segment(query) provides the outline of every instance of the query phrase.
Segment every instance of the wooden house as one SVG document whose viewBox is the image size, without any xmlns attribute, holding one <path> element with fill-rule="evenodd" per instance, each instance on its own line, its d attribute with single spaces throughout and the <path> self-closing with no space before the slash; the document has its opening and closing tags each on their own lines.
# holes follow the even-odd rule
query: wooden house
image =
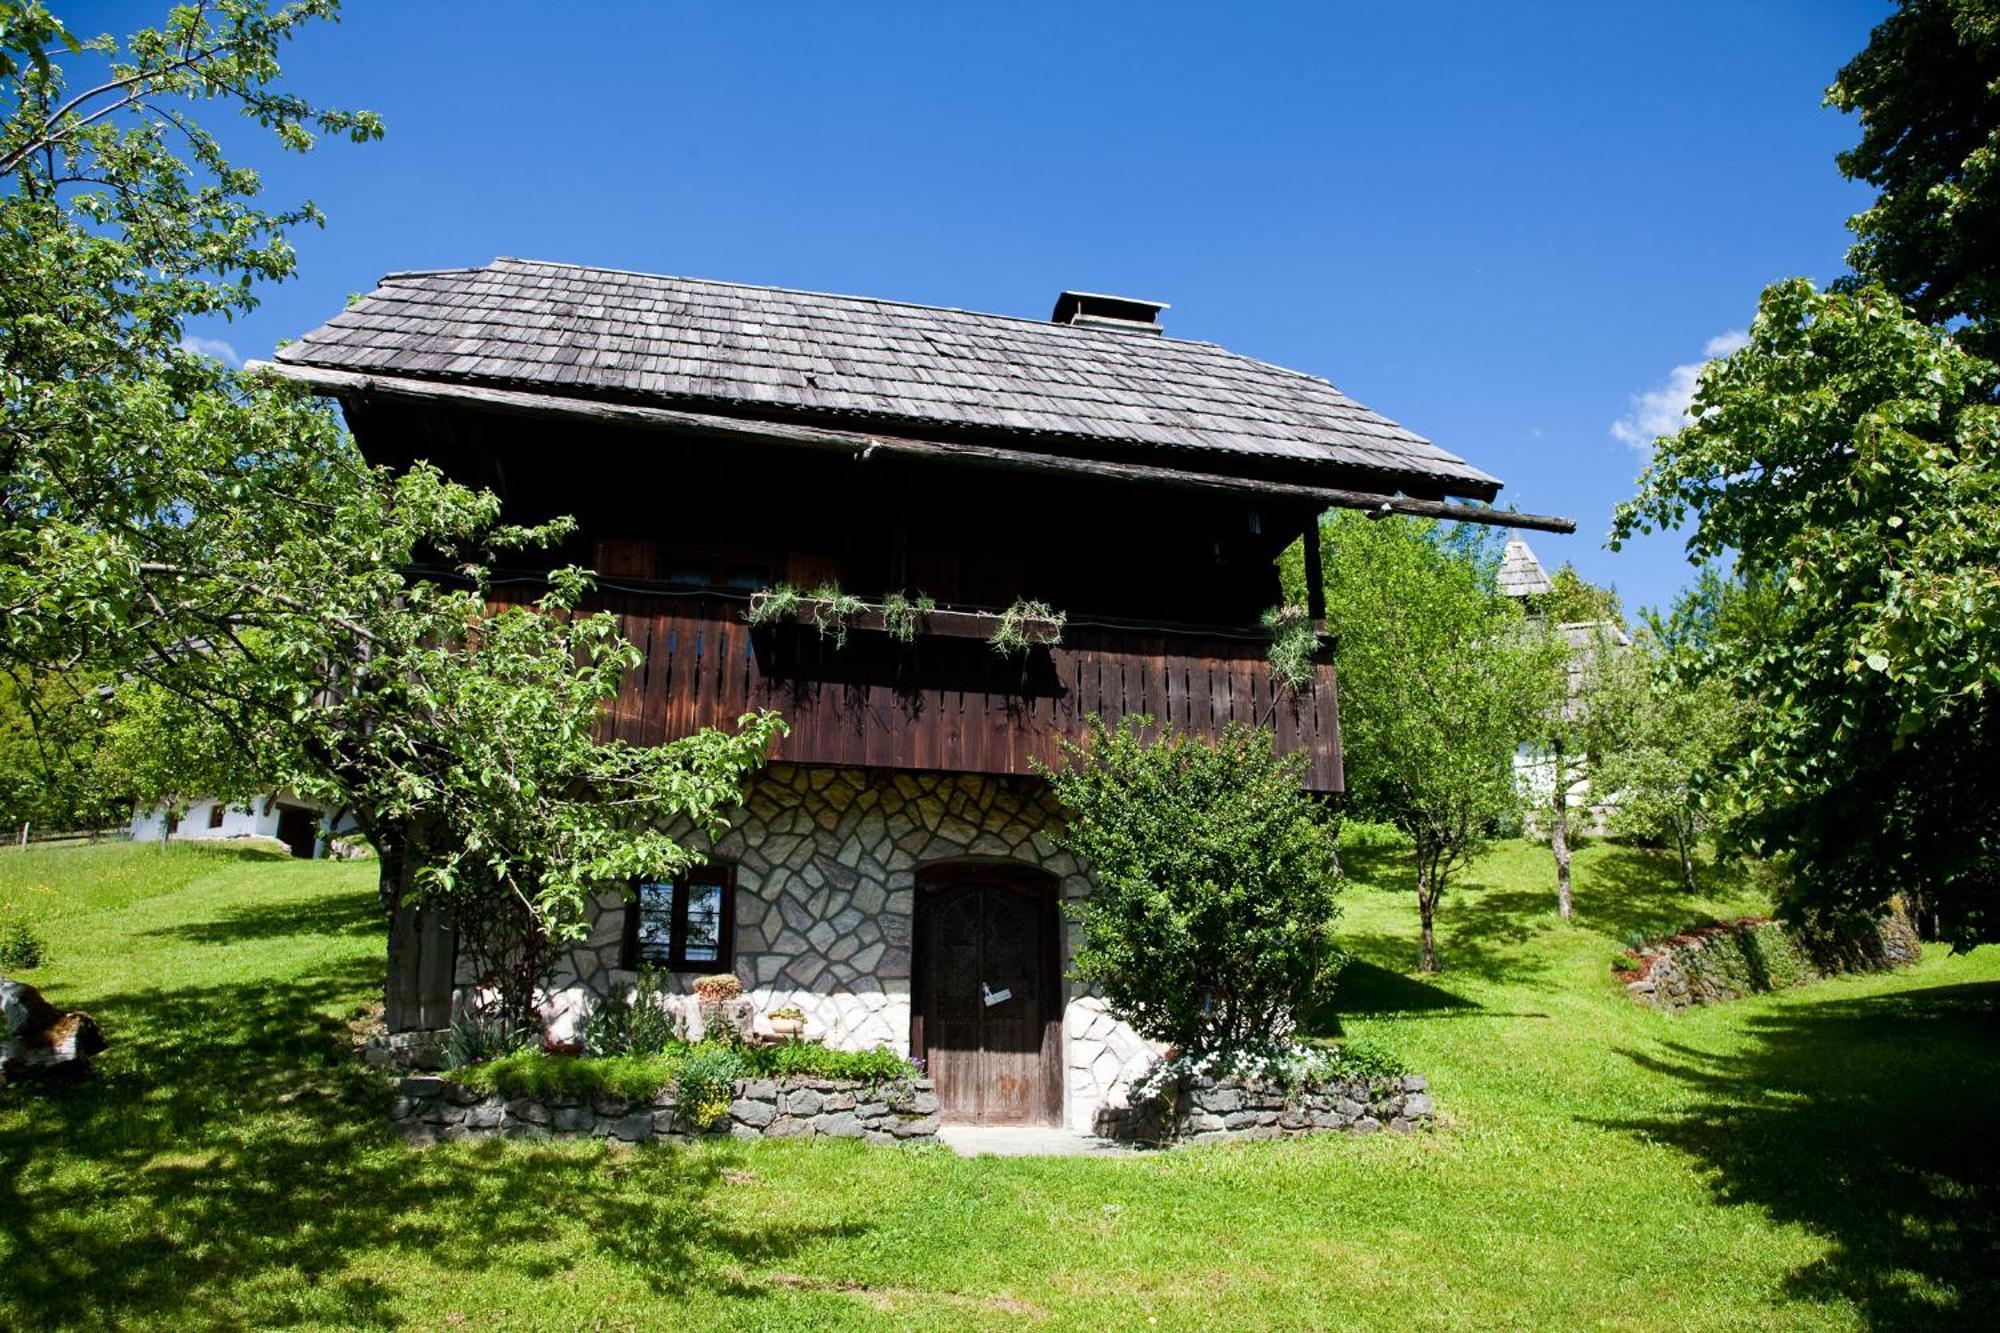
<svg viewBox="0 0 2000 1333">
<path fill-rule="evenodd" d="M 792 726 L 702 872 L 603 899 L 597 933 L 565 963 L 550 1017 L 560 1027 L 647 961 L 686 976 L 733 969 L 760 1009 L 799 1004 L 816 1036 L 927 1057 L 948 1117 L 1088 1125 L 1149 1060 L 1145 1044 L 1066 978 L 1063 901 L 1089 892 L 1087 875 L 1047 839 L 1057 814 L 1031 766 L 1096 715 L 1211 735 L 1233 721 L 1273 727 L 1279 746 L 1308 752 L 1313 790 L 1338 792 L 1343 773 L 1333 664 L 1301 690 L 1273 682 L 1260 615 L 1281 600 L 1275 559 L 1331 504 L 1491 520 L 1499 481 L 1308 375 L 1162 333 L 1159 303 L 1065 291 L 1046 320 L 504 258 L 477 269 L 400 273 L 277 355 L 278 370 L 338 398 L 364 451 L 386 464 L 428 459 L 461 480 L 494 488 L 515 520 L 573 514 L 579 535 L 552 559 L 598 569 L 598 594 L 645 656 L 603 724 L 612 735 L 655 744 L 771 706 Z M 752 599 L 784 583 L 805 591 L 831 584 L 866 603 L 832 635 L 813 624 L 815 606 L 753 627 Z M 392 974 L 392 1024 L 438 1027 L 451 1002 L 450 969 Z M 1061 613 L 1060 641 L 999 653 L 987 641 L 1024 598 Z M 888 598 L 931 600 L 914 624 Z M 524 568 L 506 586 L 534 596 L 537 571 Z"/>
</svg>

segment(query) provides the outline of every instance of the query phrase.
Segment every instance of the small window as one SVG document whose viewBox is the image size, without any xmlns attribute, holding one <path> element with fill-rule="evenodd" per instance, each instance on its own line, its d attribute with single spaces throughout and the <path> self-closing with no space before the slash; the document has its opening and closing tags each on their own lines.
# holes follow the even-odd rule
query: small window
<svg viewBox="0 0 2000 1333">
<path fill-rule="evenodd" d="M 208 829 L 213 830 L 220 829 L 223 825 L 226 809 L 225 805 L 219 801 L 215 801 L 211 806 L 208 815 Z"/>
<path fill-rule="evenodd" d="M 730 970 L 733 964 L 733 878 L 727 866 L 699 867 L 672 881 L 640 880 L 627 910 L 624 966 L 631 968 L 646 964 L 687 971 L 720 972 Z"/>
</svg>

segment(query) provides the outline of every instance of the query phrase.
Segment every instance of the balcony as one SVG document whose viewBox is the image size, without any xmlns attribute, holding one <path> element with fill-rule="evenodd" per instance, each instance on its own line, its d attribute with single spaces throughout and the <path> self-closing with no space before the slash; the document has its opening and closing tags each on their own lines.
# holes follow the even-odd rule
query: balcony
<svg viewBox="0 0 2000 1333">
<path fill-rule="evenodd" d="M 1281 751 L 1305 750 L 1311 758 L 1305 786 L 1320 793 L 1342 790 L 1342 767 L 1334 670 L 1321 664 L 1314 687 L 1302 694 L 1274 686 L 1262 632 L 1185 632 L 1069 622 L 1059 644 L 1002 656 L 983 641 L 993 617 L 940 611 L 912 643 L 898 642 L 881 630 L 879 617 L 858 616 L 843 646 L 805 622 L 751 627 L 742 600 L 705 594 L 603 591 L 584 608 L 614 612 L 644 661 L 629 674 L 603 725 L 608 737 L 655 745 L 712 726 L 729 727 L 743 713 L 770 707 L 792 726 L 772 757 L 794 763 L 1027 775 L 1031 760 L 1055 761 L 1058 739 L 1079 737 L 1093 714 L 1109 724 L 1143 713 L 1161 727 L 1214 737 L 1231 721 L 1270 728 Z"/>
</svg>

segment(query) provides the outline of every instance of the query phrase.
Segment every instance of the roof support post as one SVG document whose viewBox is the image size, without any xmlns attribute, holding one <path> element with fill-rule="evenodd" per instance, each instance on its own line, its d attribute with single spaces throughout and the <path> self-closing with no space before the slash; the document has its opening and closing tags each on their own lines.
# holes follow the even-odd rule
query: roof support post
<svg viewBox="0 0 2000 1333">
<path fill-rule="evenodd" d="M 1323 634 L 1325 630 L 1326 610 L 1320 524 L 1320 515 L 1315 511 L 1303 535 L 1303 557 L 1307 612 L 1316 633 Z"/>
</svg>

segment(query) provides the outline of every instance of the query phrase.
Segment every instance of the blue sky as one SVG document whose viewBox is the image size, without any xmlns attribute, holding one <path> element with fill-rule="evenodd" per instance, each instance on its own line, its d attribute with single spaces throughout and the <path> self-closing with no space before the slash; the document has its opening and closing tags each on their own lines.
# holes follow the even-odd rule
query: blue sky
<svg viewBox="0 0 2000 1333">
<path fill-rule="evenodd" d="M 384 113 L 388 139 L 289 159 L 250 135 L 230 136 L 279 202 L 309 193 L 330 215 L 326 231 L 299 236 L 300 275 L 244 321 L 199 330 L 252 357 L 316 324 L 386 270 L 480 263 L 504 254 L 888 297 L 1040 317 L 1065 286 L 1167 300 L 1167 330 L 1312 372 L 1507 480 L 1502 502 L 1579 519 L 1577 537 L 1532 537 L 1547 565 L 1569 560 L 1637 605 L 1666 602 L 1689 577 L 1676 537 L 1603 550 L 1610 513 L 1643 467 L 1645 426 L 1672 413 L 1674 386 L 1714 341 L 1746 326 L 1763 284 L 1792 274 L 1827 280 L 1841 272 L 1845 219 L 1868 199 L 1833 167 L 1856 127 L 1819 103 L 1825 86 L 1888 8 L 1875 0 L 1760 0 L 1756 3 L 1056 5 L 422 5 L 352 0 L 343 23 L 295 42 L 285 62 L 303 93 Z M 158 6 L 96 5 L 74 22 L 111 29 L 153 19 Z"/>
</svg>

